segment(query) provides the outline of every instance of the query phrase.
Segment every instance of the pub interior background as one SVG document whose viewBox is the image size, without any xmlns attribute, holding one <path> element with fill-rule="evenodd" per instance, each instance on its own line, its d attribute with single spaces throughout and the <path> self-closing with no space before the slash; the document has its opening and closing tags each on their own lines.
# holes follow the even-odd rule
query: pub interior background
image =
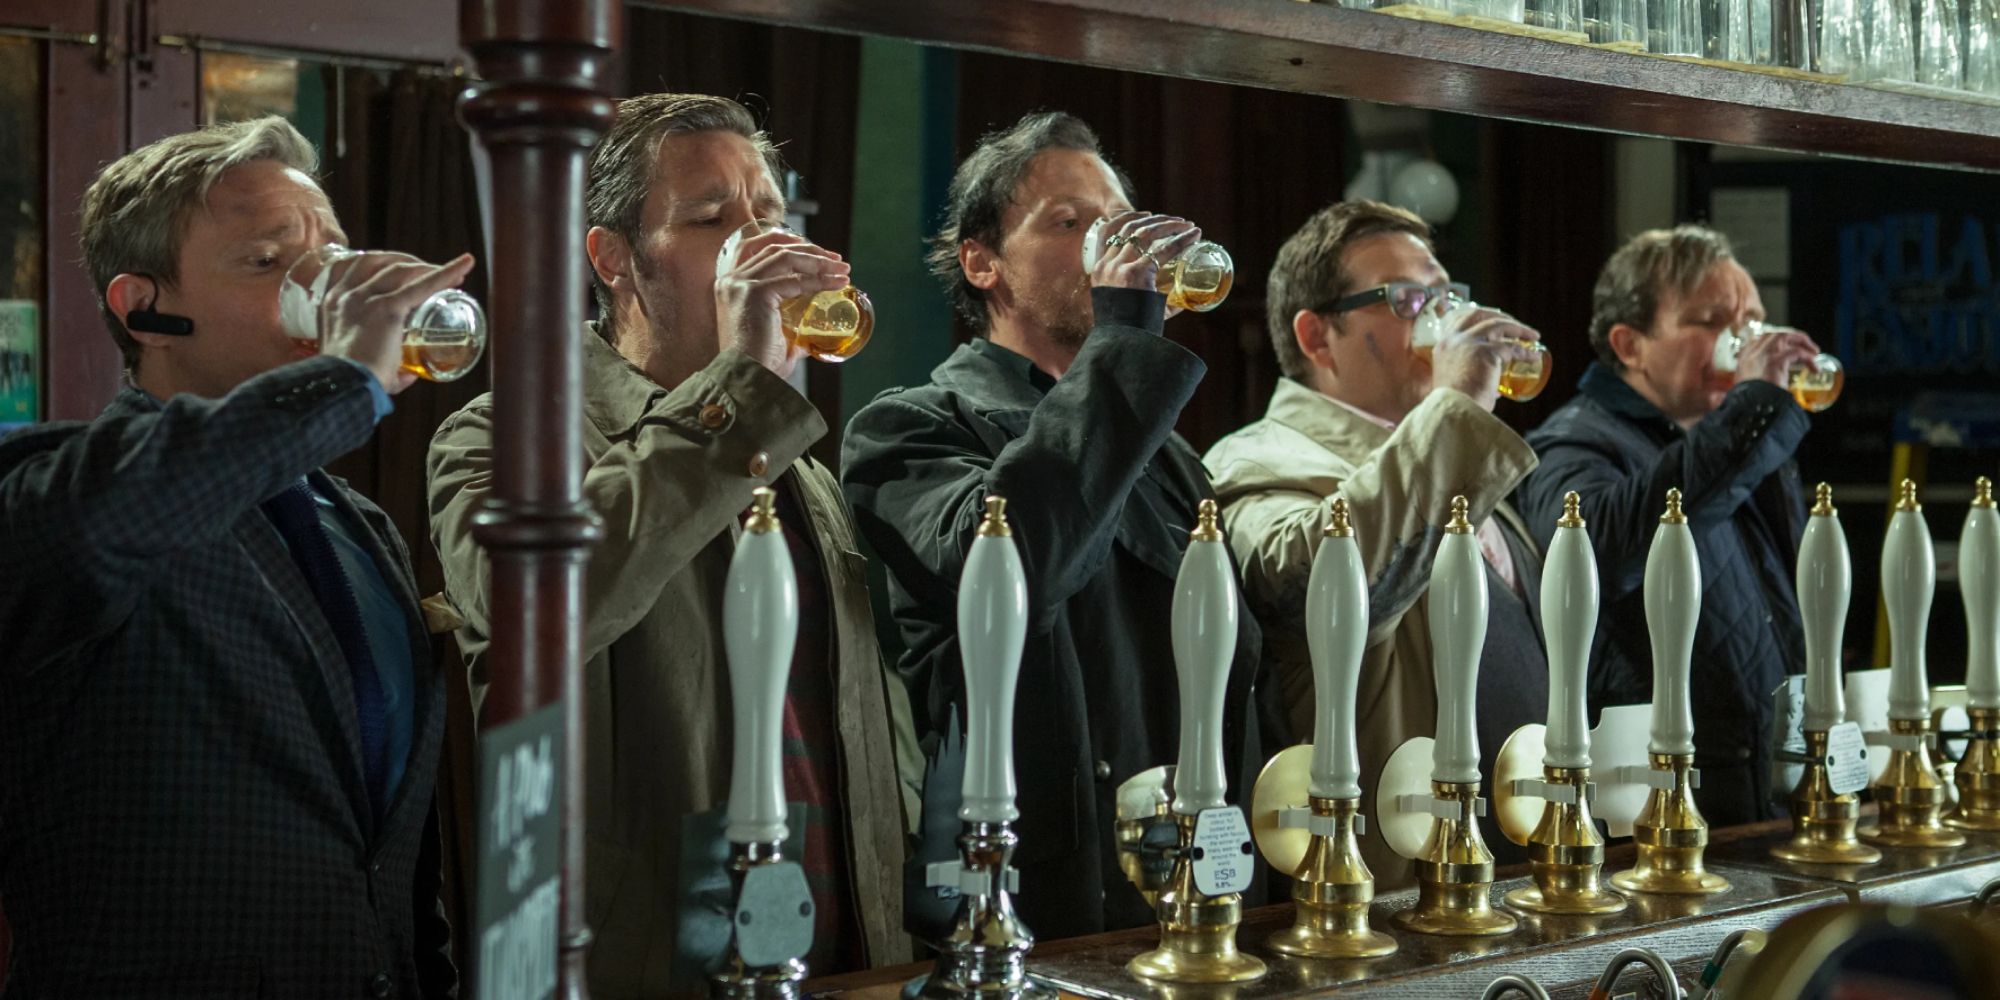
<svg viewBox="0 0 2000 1000">
<path fill-rule="evenodd" d="M 1705 220 L 1731 235 L 1774 320 L 1802 327 L 1845 363 L 1850 380 L 1837 406 L 1816 416 L 1799 460 L 1806 482 L 1831 481 L 1853 546 L 1855 595 L 1846 636 L 1849 668 L 1886 665 L 1886 644 L 1877 648 L 1877 561 L 1891 482 L 1908 470 L 1919 480 L 1938 551 L 1940 586 L 1931 623 L 1932 681 L 1961 682 L 1965 643 L 1954 580 L 1954 544 L 1976 474 L 1995 475 L 2000 452 L 1992 438 L 1952 441 L 1941 418 L 2000 428 L 2000 180 L 1990 174 L 1645 138 L 1123 72 L 864 36 L 757 24 L 635 6 L 628 11 L 621 94 L 693 90 L 744 99 L 781 143 L 813 239 L 848 256 L 881 321 L 871 349 L 844 365 L 807 364 L 808 393 L 833 428 L 815 454 L 833 465 L 846 418 L 884 387 L 920 382 L 965 334 L 919 258 L 954 165 L 980 134 L 1038 108 L 1069 110 L 1087 120 L 1138 187 L 1138 204 L 1192 218 L 1236 257 L 1238 283 L 1221 309 L 1173 319 L 1167 334 L 1204 357 L 1210 371 L 1178 427 L 1197 450 L 1260 415 L 1278 373 L 1262 322 L 1263 279 L 1278 245 L 1315 209 L 1338 198 L 1371 160 L 1431 159 L 1457 181 L 1457 210 L 1437 227 L 1440 260 L 1484 302 L 1506 309 L 1543 333 L 1557 367 L 1547 392 L 1528 404 L 1501 401 L 1497 414 L 1524 433 L 1570 397 L 1591 352 L 1584 336 L 1594 273 L 1619 242 L 1643 228 Z M 483 245 L 471 137 L 457 122 L 454 103 L 466 83 L 451 38 L 396 42 L 397 20 L 372 1 L 306 46 L 272 44 L 299 15 L 281 5 L 219 0 L 203 12 L 220 29 L 110 56 L 145 61 L 115 80 L 83 33 L 42 30 L 72 15 L 54 0 L 7 0 L 0 24 L 0 424 L 90 417 L 115 391 L 117 362 L 75 260 L 77 198 L 99 164 L 182 126 L 279 112 L 319 145 L 327 189 L 356 247 L 404 250 L 435 261 Z M 368 447 L 332 467 L 394 516 L 413 550 L 426 594 L 443 583 L 426 528 L 422 457 L 435 425 L 488 385 L 486 367 L 463 380 L 408 391 Z M 440 795 L 454 817 L 447 885 L 460 885 L 471 850 L 472 719 L 454 649 L 439 646 L 455 695 Z M 467 927 L 465 893 L 454 893 L 454 926 Z M 134 4 L 171 13 L 178 0 Z M 506 364 L 504 338 L 488 365 Z M 483 295 L 483 269 L 466 286 Z"/>
</svg>

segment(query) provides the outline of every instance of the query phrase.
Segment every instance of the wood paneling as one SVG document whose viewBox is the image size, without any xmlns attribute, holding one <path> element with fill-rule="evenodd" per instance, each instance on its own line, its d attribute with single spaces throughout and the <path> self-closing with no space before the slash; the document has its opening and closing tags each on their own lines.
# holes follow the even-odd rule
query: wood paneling
<svg viewBox="0 0 2000 1000">
<path fill-rule="evenodd" d="M 126 152 L 128 111 L 126 75 L 122 66 L 104 67 L 98 47 L 71 43 L 51 43 L 48 50 L 45 212 L 46 337 L 44 355 L 46 372 L 44 414 L 49 420 L 91 419 L 116 395 L 123 361 L 96 303 L 96 292 L 80 259 L 80 208 L 84 193 L 100 166 Z M 103 27 L 123 37 L 123 6 L 114 5 L 111 22 Z M 98 24 L 71 25 L 78 30 L 98 31 Z"/>
<path fill-rule="evenodd" d="M 1594 355 L 1587 338 L 1591 293 L 1597 273 L 1615 247 L 1612 195 L 1612 137 L 1597 133 L 1520 122 L 1483 122 L 1482 169 L 1476 183 L 1484 184 L 1488 216 L 1482 250 L 1489 287 L 1475 288 L 1475 296 L 1514 315 L 1542 335 L 1556 366 L 1549 385 L 1538 398 L 1525 402 L 1499 401 L 1495 413 L 1524 434 L 1574 395 L 1576 383 Z"/>
</svg>

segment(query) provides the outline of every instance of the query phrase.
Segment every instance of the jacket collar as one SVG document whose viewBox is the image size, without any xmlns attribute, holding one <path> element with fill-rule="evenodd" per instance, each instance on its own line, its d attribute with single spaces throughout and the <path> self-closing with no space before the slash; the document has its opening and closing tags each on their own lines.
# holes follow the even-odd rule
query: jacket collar
<svg viewBox="0 0 2000 1000">
<path fill-rule="evenodd" d="M 121 388 L 102 412 L 100 416 L 118 418 L 161 411 L 165 403 L 127 381 L 121 381 Z"/>
<path fill-rule="evenodd" d="M 608 437 L 621 436 L 636 426 L 657 398 L 669 390 L 655 382 L 627 360 L 605 339 L 597 321 L 585 323 L 583 354 L 583 385 L 584 407 L 587 419 Z"/>
<path fill-rule="evenodd" d="M 935 381 L 958 392 L 979 407 L 991 409 L 1015 408 L 1032 410 L 1058 381 L 1036 367 L 1030 359 L 980 337 L 962 345 L 932 373 Z"/>
<path fill-rule="evenodd" d="M 1361 455 L 1371 453 L 1386 443 L 1393 431 L 1309 387 L 1290 378 L 1280 377 L 1267 408 L 1266 418 L 1291 429 L 1338 455 Z"/>
<path fill-rule="evenodd" d="M 1634 421 L 1655 430 L 1678 434 L 1682 429 L 1615 372 L 1598 361 L 1592 361 L 1581 378 L 1579 384 L 1579 393 L 1591 399 L 1614 414 Z"/>
</svg>

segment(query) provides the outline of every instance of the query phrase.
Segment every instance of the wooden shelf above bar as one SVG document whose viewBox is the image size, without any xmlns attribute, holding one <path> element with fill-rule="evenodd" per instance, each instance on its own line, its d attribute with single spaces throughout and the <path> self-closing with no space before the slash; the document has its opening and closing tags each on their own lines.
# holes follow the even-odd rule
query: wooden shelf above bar
<svg viewBox="0 0 2000 1000">
<path fill-rule="evenodd" d="M 1100 67 L 1594 129 L 1728 144 L 2000 171 L 2000 107 L 1684 62 L 1292 0 L 639 0 L 645 6 L 1052 59 Z"/>
</svg>

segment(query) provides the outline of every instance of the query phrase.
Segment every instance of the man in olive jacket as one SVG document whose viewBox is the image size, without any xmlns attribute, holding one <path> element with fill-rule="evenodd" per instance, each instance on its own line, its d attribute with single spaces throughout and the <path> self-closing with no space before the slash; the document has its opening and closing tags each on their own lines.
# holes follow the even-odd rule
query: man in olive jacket
<svg viewBox="0 0 2000 1000">
<path fill-rule="evenodd" d="M 1482 763 L 1489 766 L 1511 732 L 1546 717 L 1547 671 L 1537 616 L 1540 559 L 1527 528 L 1503 498 L 1535 467 L 1535 456 L 1522 437 L 1494 415 L 1500 366 L 1516 350 L 1501 341 L 1538 336 L 1500 312 L 1480 310 L 1442 338 L 1427 362 L 1409 349 L 1417 314 L 1440 306 L 1450 278 L 1433 254 L 1427 224 L 1405 209 L 1357 199 L 1323 208 L 1285 242 L 1273 266 L 1266 296 L 1269 331 L 1283 372 L 1263 418 L 1224 438 L 1206 455 L 1251 604 L 1264 623 L 1293 730 L 1303 740 L 1313 736 L 1314 682 L 1304 623 L 1307 588 L 1331 497 L 1348 502 L 1370 585 L 1370 630 L 1357 692 L 1356 714 L 1363 788 L 1372 809 L 1376 778 L 1391 752 L 1409 738 L 1434 734 L 1437 708 L 1426 594 L 1453 496 L 1465 495 L 1485 560 L 1490 609 L 1478 680 L 1476 714 Z M 1379 837 L 1362 837 L 1363 853 L 1382 886 L 1410 885 L 1413 872 Z M 1485 837 L 1502 862 L 1527 859 L 1488 822 Z"/>
<path fill-rule="evenodd" d="M 592 552 L 586 578 L 587 904 L 595 939 L 588 958 L 591 992 L 601 998 L 702 995 L 706 973 L 728 942 L 723 824 L 730 773 L 730 692 L 721 628 L 725 576 L 753 489 L 772 485 L 800 584 L 800 629 L 785 705 L 785 779 L 794 859 L 803 861 L 817 905 L 811 973 L 822 974 L 910 960 L 898 889 L 906 832 L 895 745 L 912 746 L 906 697 L 879 657 L 857 547 L 835 480 L 805 452 L 826 430 L 820 414 L 784 379 L 801 358 L 779 331 L 779 301 L 845 285 L 848 266 L 836 256 L 784 231 L 748 239 L 718 276 L 718 254 L 727 235 L 754 218 L 783 218 L 774 152 L 745 109 L 730 100 L 696 95 L 651 95 L 622 102 L 617 123 L 593 153 L 587 197 L 590 257 L 604 320 L 585 339 L 585 495 L 605 521 L 606 537 Z M 452 597 L 469 621 L 459 636 L 480 690 L 490 627 L 487 558 L 471 529 L 491 486 L 491 399 L 483 395 L 443 424 L 429 453 L 432 526 Z"/>
<path fill-rule="evenodd" d="M 1003 495 L 1029 582 L 1030 622 L 1018 688 L 1014 747 L 1020 782 L 1019 912 L 1038 937 L 1051 939 L 1149 923 L 1153 912 L 1121 873 L 1112 834 L 1119 783 L 1176 758 L 1179 703 L 1169 621 L 1173 585 L 1199 502 L 1211 493 L 1197 455 L 1171 428 L 1205 370 L 1199 358 L 1161 336 L 1166 301 L 1154 288 L 1155 265 L 1190 244 L 1200 232 L 1186 221 L 1131 211 L 1124 182 L 1101 158 L 1089 127 L 1067 115 L 1042 113 L 987 138 L 958 170 L 931 262 L 968 320 L 988 335 L 962 347 L 934 371 L 931 385 L 885 393 L 854 416 L 845 439 L 842 480 L 859 524 L 889 569 L 891 605 L 907 647 L 900 667 L 924 706 L 931 770 L 924 789 L 923 858 L 949 858 L 962 768 L 963 688 L 956 640 L 955 593 L 986 495 Z M 1259 635 L 1247 610 L 1242 617 L 1224 717 L 1232 800 L 1243 800 L 1260 758 L 1250 706 Z M 1090 275 L 1081 266 L 1085 228 L 1100 216 L 1119 240 Z M 950 900 L 925 891 L 919 866 L 910 875 L 920 923 L 948 915 Z"/>
</svg>

